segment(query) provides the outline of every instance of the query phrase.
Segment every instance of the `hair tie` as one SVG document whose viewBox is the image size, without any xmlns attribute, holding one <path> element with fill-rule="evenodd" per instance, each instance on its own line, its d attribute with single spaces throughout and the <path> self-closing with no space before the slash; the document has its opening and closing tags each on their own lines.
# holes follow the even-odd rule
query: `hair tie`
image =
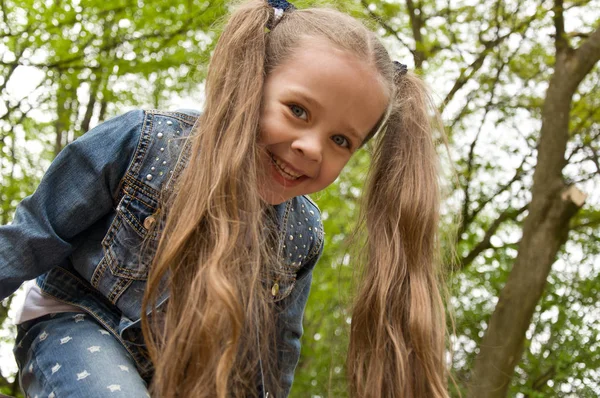
<svg viewBox="0 0 600 398">
<path fill-rule="evenodd" d="M 295 10 L 296 8 L 294 5 L 285 0 L 268 0 L 268 4 L 273 8 L 273 15 L 267 23 L 267 28 L 270 30 L 274 29 L 276 25 L 280 22 L 285 12 Z"/>
<path fill-rule="evenodd" d="M 397 61 L 393 61 L 394 66 L 395 70 L 395 77 L 398 78 L 399 78 L 406 74 L 408 71 L 407 65 L 401 63 Z"/>
</svg>

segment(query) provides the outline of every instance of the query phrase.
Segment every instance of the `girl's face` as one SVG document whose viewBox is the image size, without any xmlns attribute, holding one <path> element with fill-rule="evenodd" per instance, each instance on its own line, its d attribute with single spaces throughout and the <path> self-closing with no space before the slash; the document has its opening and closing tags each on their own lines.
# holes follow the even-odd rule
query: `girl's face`
<svg viewBox="0 0 600 398">
<path fill-rule="evenodd" d="M 275 68 L 266 78 L 263 96 L 263 105 L 260 122 L 259 144 L 263 150 L 260 161 L 261 181 L 260 192 L 263 199 L 271 204 L 278 204 L 296 196 L 320 191 L 332 183 L 386 110 L 388 102 L 388 94 L 375 69 L 352 54 L 334 47 L 325 39 L 305 39 L 302 44 L 286 61 Z"/>
</svg>

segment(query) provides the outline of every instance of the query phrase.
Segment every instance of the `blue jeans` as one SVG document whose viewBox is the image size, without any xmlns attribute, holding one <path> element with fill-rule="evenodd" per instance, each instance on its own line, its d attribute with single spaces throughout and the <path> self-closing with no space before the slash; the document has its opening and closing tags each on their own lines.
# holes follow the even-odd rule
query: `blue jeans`
<svg viewBox="0 0 600 398">
<path fill-rule="evenodd" d="M 130 398 L 149 397 L 147 386 L 149 380 L 144 380 L 137 371 L 135 362 L 120 342 L 91 316 L 83 313 L 61 313 L 48 315 L 18 325 L 18 331 L 14 353 L 19 369 L 19 379 L 21 387 L 26 397 L 52 398 L 73 397 L 95 398 L 104 397 L 125 397 Z"/>
</svg>

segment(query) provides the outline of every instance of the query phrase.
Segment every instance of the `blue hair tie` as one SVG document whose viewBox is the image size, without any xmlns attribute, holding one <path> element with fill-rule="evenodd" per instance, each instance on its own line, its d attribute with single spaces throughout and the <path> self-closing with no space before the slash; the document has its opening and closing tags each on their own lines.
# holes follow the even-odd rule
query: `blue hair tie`
<svg viewBox="0 0 600 398">
<path fill-rule="evenodd" d="M 267 29 L 271 30 L 279 23 L 285 12 L 292 11 L 296 9 L 294 5 L 285 0 L 268 0 L 268 4 L 272 7 L 274 12 L 272 16 L 267 23 Z"/>
<path fill-rule="evenodd" d="M 272 7 L 274 8 L 281 9 L 285 12 L 286 11 L 290 8 L 295 9 L 294 5 L 285 0 L 268 0 L 268 4 Z"/>
<path fill-rule="evenodd" d="M 396 77 L 400 77 L 406 74 L 408 71 L 407 65 L 401 63 L 397 61 L 393 61 L 393 62 L 395 69 L 395 75 Z"/>
</svg>

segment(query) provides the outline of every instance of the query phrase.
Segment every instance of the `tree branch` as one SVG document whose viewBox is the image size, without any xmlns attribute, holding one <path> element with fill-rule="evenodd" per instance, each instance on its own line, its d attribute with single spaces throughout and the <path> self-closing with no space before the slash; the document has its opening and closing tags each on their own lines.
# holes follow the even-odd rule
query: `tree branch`
<svg viewBox="0 0 600 398">
<path fill-rule="evenodd" d="M 463 269 L 470 265 L 478 255 L 482 253 L 485 250 L 492 247 L 491 242 L 491 238 L 497 231 L 500 226 L 507 220 L 513 220 L 527 209 L 529 205 L 526 205 L 518 209 L 509 208 L 502 212 L 494 221 L 487 230 L 483 239 L 464 257 L 460 261 L 459 268 Z"/>
<path fill-rule="evenodd" d="M 365 0 L 361 0 L 361 4 L 363 5 L 370 16 L 389 34 L 393 36 L 406 48 L 410 51 L 413 58 L 416 62 L 417 55 L 415 51 L 409 47 L 399 35 L 397 31 L 393 28 L 382 18 L 374 12 L 369 8 L 369 3 Z"/>
<path fill-rule="evenodd" d="M 504 192 L 523 177 L 524 174 L 523 167 L 525 164 L 529 155 L 523 158 L 521 164 L 517 168 L 512 178 L 507 182 L 499 187 L 494 193 L 484 200 L 479 202 L 479 206 L 470 214 L 470 220 L 474 219 L 493 199 Z"/>
<path fill-rule="evenodd" d="M 417 4 L 416 8 L 412 0 L 406 0 L 406 3 L 409 15 L 413 37 L 415 41 L 415 51 L 413 55 L 415 63 L 415 68 L 421 68 L 422 64 L 428 58 L 424 51 L 424 46 L 422 32 L 421 32 L 423 25 L 423 17 L 422 10 Z"/>
<path fill-rule="evenodd" d="M 510 32 L 504 35 L 497 36 L 494 40 L 483 42 L 484 48 L 476 59 L 472 63 L 462 70 L 451 90 L 446 96 L 440 107 L 440 113 L 443 113 L 446 106 L 453 98 L 456 93 L 468 82 L 483 65 L 485 60 L 489 54 L 493 52 L 494 49 L 508 38 L 512 34 L 516 31 L 518 31 L 523 28 L 528 29 L 530 23 L 538 16 L 535 14 L 528 18 L 521 23 L 513 27 Z"/>
<path fill-rule="evenodd" d="M 600 59 L 600 28 L 597 28 L 579 47 L 579 48 L 574 51 L 573 56 L 576 60 L 574 70 L 575 76 L 578 83 L 590 72 L 593 67 Z"/>
<path fill-rule="evenodd" d="M 555 0 L 553 8 L 553 12 L 554 14 L 553 18 L 555 29 L 555 42 L 556 52 L 558 53 L 568 49 L 569 45 L 564 29 L 564 17 L 563 15 L 564 11 L 563 4 L 563 0 Z"/>
</svg>

